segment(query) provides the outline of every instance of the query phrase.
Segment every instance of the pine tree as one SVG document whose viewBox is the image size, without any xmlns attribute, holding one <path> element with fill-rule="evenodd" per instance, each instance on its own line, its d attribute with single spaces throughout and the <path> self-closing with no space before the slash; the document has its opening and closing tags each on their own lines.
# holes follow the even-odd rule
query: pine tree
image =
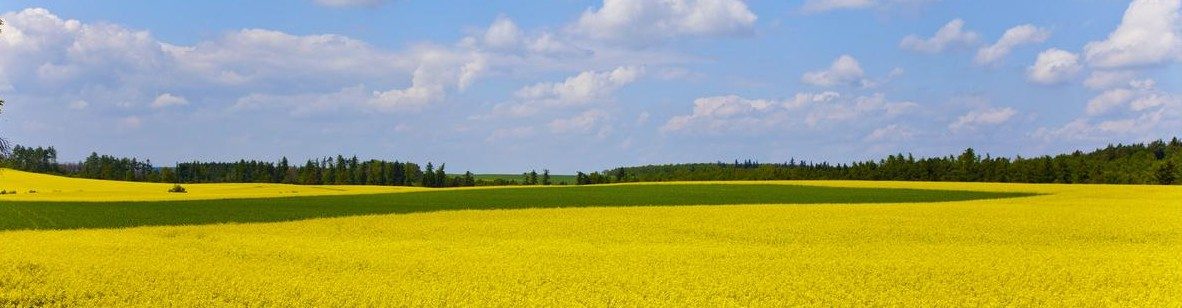
<svg viewBox="0 0 1182 308">
<path fill-rule="evenodd" d="M 541 182 L 542 185 L 551 185 L 551 180 L 550 173 L 548 169 L 544 169 L 543 172 Z"/>
<path fill-rule="evenodd" d="M 430 162 L 428 162 L 421 181 L 420 186 L 427 187 L 434 187 L 435 181 L 435 176 L 433 164 Z"/>
<path fill-rule="evenodd" d="M 448 177 L 445 172 L 445 164 L 441 164 L 437 170 L 434 177 L 435 183 L 435 187 L 445 187 L 449 185 Z"/>
<path fill-rule="evenodd" d="M 475 179 L 473 174 L 469 171 L 467 171 L 464 176 L 464 186 L 475 186 Z"/>
</svg>

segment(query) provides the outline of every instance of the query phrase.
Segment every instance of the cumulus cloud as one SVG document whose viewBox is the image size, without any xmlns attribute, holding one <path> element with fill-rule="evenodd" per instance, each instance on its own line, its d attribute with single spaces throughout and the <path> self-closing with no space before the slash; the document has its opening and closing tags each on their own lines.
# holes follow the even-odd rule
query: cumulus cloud
<svg viewBox="0 0 1182 308">
<path fill-rule="evenodd" d="M 1089 101 L 1086 108 L 1086 113 L 1089 115 L 1096 115 L 1104 113 L 1127 102 L 1133 96 L 1133 92 L 1127 89 L 1113 89 L 1104 92 Z"/>
<path fill-rule="evenodd" d="M 171 93 L 159 97 L 151 96 L 179 84 L 197 88 L 215 88 L 220 91 L 205 91 L 201 95 L 222 95 L 216 101 L 231 99 L 247 89 L 256 94 L 286 96 L 317 91 L 328 95 L 341 88 L 367 83 L 380 87 L 410 82 L 408 86 L 372 91 L 371 95 L 351 98 L 338 104 L 381 111 L 417 110 L 445 98 L 448 92 L 464 90 L 482 76 L 490 67 L 486 54 L 475 50 L 422 43 L 400 52 L 381 50 L 362 41 L 338 35 L 294 35 L 267 29 L 244 29 L 188 46 L 181 46 L 159 41 L 146 31 L 138 31 L 111 24 L 88 24 L 73 20 L 64 20 L 44 9 L 34 8 L 4 15 L 6 31 L 0 40 L 0 85 L 9 85 L 31 95 L 58 95 L 83 98 L 94 107 L 112 106 L 127 107 L 136 105 L 128 102 L 147 102 L 148 107 L 159 108 L 186 104 L 188 100 Z M 488 34 L 488 42 L 494 44 L 513 44 L 513 26 L 506 21 L 499 21 Z M 10 76 L 39 76 L 16 79 Z"/>
<path fill-rule="evenodd" d="M 594 39 L 636 45 L 646 45 L 670 39 L 688 37 L 722 37 L 747 35 L 752 33 L 757 16 L 749 10 L 744 2 L 737 0 L 604 0 L 602 8 L 586 10 L 573 26 L 573 31 Z"/>
<path fill-rule="evenodd" d="M 164 93 L 159 95 L 154 99 L 150 105 L 153 108 L 163 108 L 175 106 L 181 106 L 189 104 L 188 100 L 183 97 L 178 96 L 168 93 Z"/>
<path fill-rule="evenodd" d="M 179 46 L 163 43 L 163 50 L 174 59 L 175 65 L 185 73 L 207 82 L 226 85 L 241 85 L 259 83 L 273 83 L 279 81 L 296 82 L 309 85 L 324 81 L 324 76 L 353 76 L 376 79 L 391 72 L 403 72 L 412 68 L 416 59 L 376 49 L 362 41 L 332 34 L 298 36 L 272 30 L 258 29 L 246 29 L 229 33 L 215 40 L 200 42 L 193 46 Z"/>
<path fill-rule="evenodd" d="M 47 91 L 58 92 L 83 80 L 102 78 L 98 83 L 107 86 L 153 81 L 159 76 L 142 74 L 146 71 L 156 71 L 165 68 L 168 60 L 157 41 L 146 31 L 136 31 L 109 24 L 84 24 L 75 20 L 64 20 L 43 8 L 32 8 L 0 16 L 6 21 L 4 34 L 0 36 L 0 77 L 0 87 L 15 87 L 25 89 L 42 87 Z"/>
<path fill-rule="evenodd" d="M 1135 0 L 1127 7 L 1120 24 L 1105 40 L 1087 43 L 1084 48 L 1084 56 L 1090 65 L 1103 68 L 1116 68 L 1152 65 L 1172 61 L 1182 61 L 1182 12 L 1182 0 Z"/>
<path fill-rule="evenodd" d="M 931 37 L 926 39 L 915 35 L 910 35 L 906 37 L 901 41 L 899 46 L 902 48 L 919 52 L 930 53 L 938 53 L 949 49 L 967 47 L 976 44 L 978 40 L 978 34 L 971 31 L 964 30 L 964 21 L 960 19 L 954 19 L 943 26 Z"/>
<path fill-rule="evenodd" d="M 1150 79 L 1128 81 L 1126 86 L 1106 90 L 1087 102 L 1085 115 L 1059 127 L 1042 127 L 1035 131 L 1031 136 L 1045 140 L 1108 140 L 1119 137 L 1130 137 L 1155 138 L 1176 133 L 1178 127 L 1182 127 L 1182 96 L 1156 88 L 1156 82 Z"/>
<path fill-rule="evenodd" d="M 971 111 L 957 118 L 958 119 L 949 125 L 949 129 L 955 132 L 965 130 L 974 129 L 981 126 L 991 126 L 1001 124 L 1010 120 L 1013 116 L 1017 114 L 1017 111 L 1009 107 L 1004 107 L 1000 108 L 985 108 Z"/>
<path fill-rule="evenodd" d="M 519 99 L 532 102 L 537 102 L 547 105 L 562 106 L 579 105 L 608 97 L 618 89 L 637 80 L 644 72 L 643 68 L 627 66 L 616 68 L 610 71 L 584 71 L 561 82 L 544 82 L 521 88 L 515 94 Z"/>
<path fill-rule="evenodd" d="M 673 117 L 660 129 L 665 132 L 672 132 L 693 129 L 695 125 L 707 130 L 715 130 L 727 128 L 733 126 L 768 126 L 770 119 L 760 118 L 768 111 L 780 104 L 774 101 L 759 99 L 749 99 L 734 95 L 698 98 L 693 103 L 692 114 Z"/>
<path fill-rule="evenodd" d="M 521 29 L 510 19 L 504 16 L 500 16 L 487 28 L 482 37 L 484 44 L 495 48 L 506 49 L 518 47 L 521 43 L 523 34 Z"/>
<path fill-rule="evenodd" d="M 840 55 L 828 68 L 824 70 L 808 72 L 802 76 L 801 81 L 807 84 L 818 86 L 853 85 L 865 85 L 868 81 L 864 79 L 865 75 L 858 61 L 850 55 Z"/>
<path fill-rule="evenodd" d="M 1041 84 L 1057 84 L 1074 77 L 1081 69 L 1078 55 L 1059 49 L 1053 48 L 1045 51 L 1039 54 L 1034 64 L 1027 68 L 1027 76 L 1030 81 Z"/>
<path fill-rule="evenodd" d="M 973 61 L 979 65 L 985 65 L 993 63 L 999 60 L 1009 54 L 1013 48 L 1025 44 L 1041 43 L 1050 37 L 1050 31 L 1030 24 L 1025 24 L 1008 29 L 996 43 L 979 49 Z"/>
</svg>

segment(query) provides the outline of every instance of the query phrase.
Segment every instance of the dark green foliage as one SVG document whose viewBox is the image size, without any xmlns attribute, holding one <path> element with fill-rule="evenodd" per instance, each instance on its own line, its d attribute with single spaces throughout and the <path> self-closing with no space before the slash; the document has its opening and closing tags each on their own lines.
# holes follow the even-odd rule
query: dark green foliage
<svg viewBox="0 0 1182 308">
<path fill-rule="evenodd" d="M 186 193 L 187 191 L 184 187 L 178 184 L 176 184 L 169 189 L 168 192 L 173 193 Z"/>
<path fill-rule="evenodd" d="M 1136 184 L 1159 184 L 1167 182 L 1176 185 L 1177 165 L 1182 163 L 1182 142 L 1174 138 L 1168 143 L 1160 140 L 1147 144 L 1113 145 L 1087 153 L 1079 151 L 1069 154 L 1028 158 L 982 157 L 973 149 L 967 149 L 958 156 L 937 157 L 917 159 L 908 154 L 891 155 L 882 160 L 837 164 L 809 162 L 792 160 L 784 163 L 758 163 L 753 161 L 663 165 L 618 168 L 601 172 L 577 173 L 576 185 L 626 182 L 737 180 L 872 180 L 1052 183 Z"/>
<path fill-rule="evenodd" d="M 1156 172 L 1155 176 L 1159 184 L 1164 185 L 1170 185 L 1174 183 L 1176 179 L 1175 174 L 1177 172 L 1175 166 L 1172 161 L 1168 161 L 1160 167 Z"/>
<path fill-rule="evenodd" d="M 686 184 L 670 185 L 573 186 L 546 188 L 500 188 L 465 190 L 445 190 L 390 194 L 189 201 L 141 202 L 0 202 L 0 230 L 42 229 L 115 228 L 121 227 L 289 221 L 303 219 L 360 215 L 426 212 L 449 210 L 621 206 L 756 204 L 873 203 L 954 201 L 1029 196 L 1033 194 L 933 190 L 823 187 L 784 185 Z"/>
<path fill-rule="evenodd" d="M 40 147 L 34 148 L 17 145 L 12 148 L 10 153 L 6 158 L 6 167 L 33 172 L 46 173 L 59 173 L 57 161 L 57 151 L 53 147 L 45 148 Z"/>
<path fill-rule="evenodd" d="M 0 163 L 7 167 L 26 171 L 95 179 L 173 183 L 281 183 L 315 185 L 379 185 L 439 187 L 489 185 L 474 178 L 469 180 L 459 176 L 447 176 L 442 163 L 437 170 L 429 163 L 430 172 L 423 172 L 417 164 L 409 162 L 375 160 L 361 161 L 355 156 L 351 158 L 340 156 L 307 161 L 303 166 L 291 166 L 285 156 L 277 163 L 251 160 L 240 160 L 232 163 L 214 162 L 180 162 L 174 167 L 153 167 L 150 161 L 141 161 L 135 158 L 123 158 L 93 153 L 80 163 L 58 163 L 56 150 L 52 147 L 24 147 L 19 145 L 14 147 L 11 155 L 2 156 Z"/>
</svg>

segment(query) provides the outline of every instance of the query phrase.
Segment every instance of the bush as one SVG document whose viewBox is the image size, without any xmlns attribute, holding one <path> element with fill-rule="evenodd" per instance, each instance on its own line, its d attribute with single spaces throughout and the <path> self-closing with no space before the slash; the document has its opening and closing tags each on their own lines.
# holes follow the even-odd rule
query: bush
<svg viewBox="0 0 1182 308">
<path fill-rule="evenodd" d="M 173 193 L 185 193 L 187 192 L 185 188 L 182 186 L 178 184 L 175 184 L 173 187 L 168 190 L 168 192 Z"/>
</svg>

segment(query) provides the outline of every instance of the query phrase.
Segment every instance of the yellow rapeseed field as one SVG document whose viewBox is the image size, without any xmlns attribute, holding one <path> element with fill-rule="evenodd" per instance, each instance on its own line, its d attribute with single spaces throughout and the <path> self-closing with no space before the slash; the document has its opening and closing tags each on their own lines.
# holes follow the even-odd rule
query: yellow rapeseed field
<svg viewBox="0 0 1182 308">
<path fill-rule="evenodd" d="M 8 200 L 19 201 L 146 201 L 197 200 L 243 198 L 264 198 L 298 196 L 337 195 L 400 192 L 418 190 L 422 188 L 404 187 L 349 185 L 298 185 L 253 183 L 183 184 L 188 193 L 168 193 L 173 184 L 131 182 L 70 178 L 0 168 L 0 190 L 17 193 L 0 195 L 0 201 Z"/>
<path fill-rule="evenodd" d="M 1181 306 L 1182 298 L 1182 187 L 1138 186 L 866 182 L 789 182 L 833 186 L 892 187 L 1042 192 L 1048 195 L 1021 198 L 916 204 L 772 205 L 598 208 L 463 211 L 350 217 L 275 223 L 156 227 L 102 230 L 0 231 L 0 305 L 139 306 L 376 306 L 387 305 L 522 306 L 883 306 Z"/>
</svg>

